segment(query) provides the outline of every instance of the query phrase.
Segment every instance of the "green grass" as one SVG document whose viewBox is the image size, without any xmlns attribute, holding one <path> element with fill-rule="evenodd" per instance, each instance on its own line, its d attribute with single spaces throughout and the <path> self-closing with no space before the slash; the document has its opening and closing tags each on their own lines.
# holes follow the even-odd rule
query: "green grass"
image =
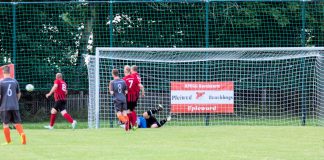
<svg viewBox="0 0 324 160">
<path fill-rule="evenodd" d="M 202 127 L 170 127 L 166 126 L 165 128 L 153 129 L 139 129 L 135 132 L 125 133 L 121 128 L 111 129 L 76 129 L 78 130 L 64 129 L 47 130 L 43 129 L 26 129 L 28 145 L 20 145 L 18 134 L 13 129 L 11 133 L 14 144 L 4 146 L 0 146 L 1 154 L 0 159 L 17 160 L 42 160 L 46 159 L 55 160 L 115 160 L 142 160 L 146 159 L 153 160 L 251 160 L 319 160 L 324 159 L 324 128 L 320 127 L 298 127 L 274 126 L 270 127 L 258 126 L 224 126 Z M 2 133 L 0 137 L 0 142 L 4 142 Z"/>
<path fill-rule="evenodd" d="M 260 120 L 252 119 L 237 120 L 229 119 L 231 120 L 221 119 L 212 119 L 209 121 L 209 125 L 214 127 L 221 126 L 255 126 L 302 126 L 301 121 L 298 119 L 283 120 L 267 119 Z M 178 126 L 206 126 L 206 123 L 204 119 L 200 119 L 196 120 L 190 120 L 180 121 L 182 120 L 172 121 L 167 123 L 167 126 L 177 127 Z M 23 123 L 24 127 L 24 128 L 31 129 L 43 129 L 43 126 L 49 124 L 49 121 L 46 121 L 42 122 L 25 122 Z M 71 125 L 63 119 L 58 121 L 55 124 L 55 128 L 58 129 L 70 129 Z M 84 129 L 88 128 L 88 121 L 86 120 L 78 120 L 78 126 L 77 124 L 78 129 Z M 318 126 L 320 125 L 319 121 L 312 121 L 308 120 L 310 121 L 306 121 L 306 126 Z M 110 124 L 109 121 L 102 121 L 100 124 L 100 128 L 110 128 Z M 116 121 L 113 122 L 113 127 L 119 127 Z"/>
<path fill-rule="evenodd" d="M 23 127 L 27 129 L 44 129 L 45 124 L 46 125 L 49 125 L 49 121 L 46 121 L 42 122 L 35 123 L 29 122 L 25 122 L 23 123 Z M 56 122 L 54 126 L 56 130 L 57 129 L 71 129 L 71 124 L 65 121 L 60 121 Z M 77 126 L 78 129 L 87 129 L 88 127 L 88 122 L 86 121 L 78 121 Z"/>
</svg>

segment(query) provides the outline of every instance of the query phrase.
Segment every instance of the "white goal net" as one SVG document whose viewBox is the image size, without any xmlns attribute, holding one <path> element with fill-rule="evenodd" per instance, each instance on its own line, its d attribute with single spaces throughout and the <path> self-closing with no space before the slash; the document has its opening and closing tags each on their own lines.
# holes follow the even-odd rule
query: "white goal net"
<svg viewBox="0 0 324 160">
<path fill-rule="evenodd" d="M 96 48 L 96 55 L 87 57 L 89 82 L 89 105 L 88 120 L 90 128 L 117 127 L 117 120 L 113 106 L 112 98 L 108 93 L 108 84 L 112 79 L 111 70 L 115 68 L 119 70 L 122 78 L 124 65 L 136 65 L 146 91 L 145 97 L 140 97 L 136 110 L 139 117 L 144 111 L 156 107 L 158 103 L 164 105 L 164 110 L 156 115 L 157 119 L 162 119 L 172 114 L 172 120 L 167 125 L 187 126 L 194 125 L 301 125 L 324 125 L 324 99 L 323 95 L 324 83 L 324 48 L 311 48 Z"/>
</svg>

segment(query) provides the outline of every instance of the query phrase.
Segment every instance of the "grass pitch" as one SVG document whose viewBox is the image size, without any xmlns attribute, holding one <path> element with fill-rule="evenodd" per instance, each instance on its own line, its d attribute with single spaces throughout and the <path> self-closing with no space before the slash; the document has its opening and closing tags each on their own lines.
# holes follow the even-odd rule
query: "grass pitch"
<svg viewBox="0 0 324 160">
<path fill-rule="evenodd" d="M 142 160 L 146 159 L 151 160 L 249 160 L 324 160 L 324 128 L 320 127 L 296 127 L 278 126 L 274 127 L 252 126 L 225 126 L 203 127 L 167 127 L 156 129 L 139 129 L 134 132 L 125 133 L 122 129 L 118 128 L 114 129 L 56 129 L 52 130 L 40 129 L 25 129 L 28 140 L 27 145 L 20 145 L 18 134 L 15 130 L 10 130 L 14 143 L 10 145 L 0 146 L 1 153 L 0 160 L 105 160 Z M 4 142 L 3 133 L 0 137 L 0 143 Z"/>
</svg>

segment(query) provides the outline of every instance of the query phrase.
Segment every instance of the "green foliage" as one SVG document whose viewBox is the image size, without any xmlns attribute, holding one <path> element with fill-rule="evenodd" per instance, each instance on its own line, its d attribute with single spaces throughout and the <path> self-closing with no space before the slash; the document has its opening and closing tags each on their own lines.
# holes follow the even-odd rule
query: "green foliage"
<svg viewBox="0 0 324 160">
<path fill-rule="evenodd" d="M 49 89 L 54 78 L 55 72 L 63 72 L 70 89 L 77 90 L 87 90 L 87 72 L 82 55 L 93 54 L 96 47 L 207 47 L 300 47 L 304 41 L 306 46 L 324 46 L 324 2 L 319 1 L 305 2 L 295 1 L 273 2 L 252 1 L 247 2 L 241 1 L 222 2 L 218 1 L 204 2 L 200 1 L 182 2 L 142 2 L 135 3 L 117 2 L 111 3 L 107 2 L 72 2 L 50 3 L 45 1 L 33 3 L 0 3 L 0 65 L 12 62 L 16 64 L 16 75 L 22 86 L 28 83 L 34 84 L 37 90 Z M 305 20 L 302 19 L 302 3 L 305 3 Z M 305 34 L 305 40 L 302 39 L 302 34 Z M 16 22 L 14 27 L 14 17 L 16 17 Z M 306 25 L 303 30 L 303 21 Z"/>
<path fill-rule="evenodd" d="M 0 4 L 0 64 L 7 63 L 10 61 L 12 50 L 12 12 L 11 14 L 12 9 L 11 5 L 7 4 Z"/>
<path fill-rule="evenodd" d="M 86 13 L 81 6 L 83 4 L 72 5 L 74 4 L 23 4 L 21 5 L 17 5 L 17 21 L 20 22 L 17 26 L 18 43 L 17 44 L 17 76 L 20 81 L 23 77 L 23 82 L 37 84 L 36 89 L 47 89 L 46 83 L 52 84 L 55 72 L 63 72 L 71 89 L 84 89 L 86 85 L 86 73 L 74 74 L 86 69 L 82 64 L 82 48 L 80 45 L 82 40 L 87 41 L 87 39 L 82 39 L 83 29 L 85 22 Z M 28 71 L 34 76 L 27 76 Z M 60 10 L 53 10 L 53 8 L 60 8 Z"/>
</svg>

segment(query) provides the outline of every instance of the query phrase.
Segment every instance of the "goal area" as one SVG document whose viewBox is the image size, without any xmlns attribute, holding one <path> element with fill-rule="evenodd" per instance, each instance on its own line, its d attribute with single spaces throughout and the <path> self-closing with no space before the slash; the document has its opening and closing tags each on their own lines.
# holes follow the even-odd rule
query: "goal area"
<svg viewBox="0 0 324 160">
<path fill-rule="evenodd" d="M 111 69 L 119 69 L 120 77 L 124 77 L 123 70 L 125 65 L 136 65 L 145 89 L 145 96 L 139 98 L 138 105 L 136 109 L 137 115 L 141 116 L 143 112 L 155 107 L 159 104 L 164 105 L 164 110 L 155 115 L 158 120 L 163 119 L 171 114 L 172 120 L 165 125 L 175 126 L 197 126 L 220 125 L 285 125 L 289 126 L 304 125 L 310 125 L 315 126 L 324 124 L 324 57 L 324 47 L 263 48 L 105 48 L 97 47 L 95 56 L 88 56 L 87 60 L 89 84 L 89 99 L 88 120 L 89 128 L 117 127 L 118 123 L 112 101 L 112 96 L 108 94 L 108 83 L 112 80 Z"/>
</svg>

